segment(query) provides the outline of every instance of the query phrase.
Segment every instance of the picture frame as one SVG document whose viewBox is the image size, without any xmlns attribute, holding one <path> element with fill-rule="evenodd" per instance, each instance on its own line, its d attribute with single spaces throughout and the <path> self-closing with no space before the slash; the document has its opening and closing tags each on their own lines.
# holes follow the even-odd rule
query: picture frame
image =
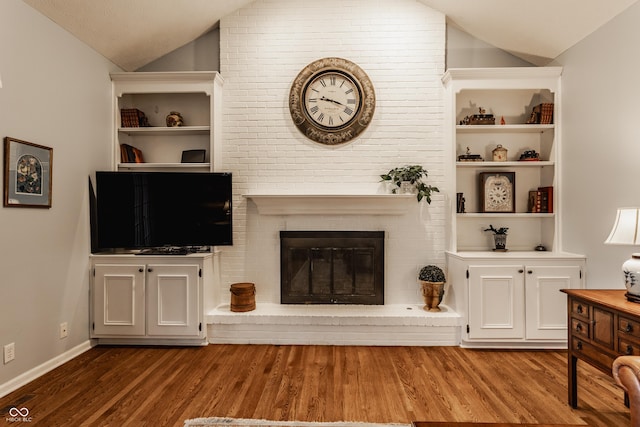
<svg viewBox="0 0 640 427">
<path fill-rule="evenodd" d="M 496 171 L 494 172 L 483 172 L 479 173 L 480 200 L 479 212 L 484 213 L 516 213 L 515 196 L 515 192 L 516 176 L 515 172 L 510 172 Z"/>
<path fill-rule="evenodd" d="M 53 149 L 48 147 L 10 137 L 4 137 L 4 207 L 51 208 L 52 204 L 52 171 Z"/>
</svg>

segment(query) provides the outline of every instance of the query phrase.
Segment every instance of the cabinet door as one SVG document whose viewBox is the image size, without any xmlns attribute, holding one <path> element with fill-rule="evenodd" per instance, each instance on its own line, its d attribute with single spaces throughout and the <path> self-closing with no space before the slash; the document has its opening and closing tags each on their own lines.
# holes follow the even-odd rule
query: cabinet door
<svg viewBox="0 0 640 427">
<path fill-rule="evenodd" d="M 92 306 L 93 310 L 92 337 L 135 336 L 145 336 L 145 306 L 144 302 L 145 286 L 144 277 L 145 279 L 144 265 L 115 265 L 95 264 L 92 294 Z"/>
<path fill-rule="evenodd" d="M 199 336 L 202 328 L 200 324 L 199 302 L 201 297 L 199 293 L 199 265 L 147 265 L 147 335 L 152 336 Z"/>
<path fill-rule="evenodd" d="M 567 308 L 566 295 L 559 290 L 564 289 L 582 288 L 579 266 L 526 266 L 526 339 L 550 339 L 567 340 Z"/>
<path fill-rule="evenodd" d="M 488 338 L 503 339 L 524 338 L 524 288 L 523 267 L 518 265 L 509 266 L 469 266 L 469 335 L 469 339 L 484 339 Z"/>
</svg>

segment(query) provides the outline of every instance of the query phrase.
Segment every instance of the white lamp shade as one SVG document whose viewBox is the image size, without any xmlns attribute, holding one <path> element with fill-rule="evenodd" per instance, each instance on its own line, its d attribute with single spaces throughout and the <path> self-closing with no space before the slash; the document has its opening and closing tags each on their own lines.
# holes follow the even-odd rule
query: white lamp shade
<svg viewBox="0 0 640 427">
<path fill-rule="evenodd" d="M 610 234 L 604 243 L 606 244 L 627 245 L 640 245 L 640 226 L 639 222 L 640 218 L 640 208 L 621 208 L 617 210 L 616 219 Z"/>
</svg>

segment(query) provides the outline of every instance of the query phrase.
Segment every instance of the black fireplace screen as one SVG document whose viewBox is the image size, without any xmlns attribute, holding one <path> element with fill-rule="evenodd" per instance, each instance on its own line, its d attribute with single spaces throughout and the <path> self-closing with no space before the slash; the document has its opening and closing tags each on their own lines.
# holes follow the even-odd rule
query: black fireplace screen
<svg viewBox="0 0 640 427">
<path fill-rule="evenodd" d="M 384 231 L 281 231 L 281 304 L 384 304 Z"/>
</svg>

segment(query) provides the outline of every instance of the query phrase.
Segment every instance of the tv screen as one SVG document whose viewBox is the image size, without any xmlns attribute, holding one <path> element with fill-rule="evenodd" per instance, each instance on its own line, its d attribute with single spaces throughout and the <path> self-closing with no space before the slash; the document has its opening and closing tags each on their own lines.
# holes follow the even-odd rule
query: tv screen
<svg viewBox="0 0 640 427">
<path fill-rule="evenodd" d="M 232 244 L 232 177 L 230 173 L 145 172 L 123 172 L 97 171 L 96 176 L 96 190 L 97 242 L 95 246 L 101 250 L 126 249 L 140 249 L 170 247 L 196 247 Z"/>
</svg>

